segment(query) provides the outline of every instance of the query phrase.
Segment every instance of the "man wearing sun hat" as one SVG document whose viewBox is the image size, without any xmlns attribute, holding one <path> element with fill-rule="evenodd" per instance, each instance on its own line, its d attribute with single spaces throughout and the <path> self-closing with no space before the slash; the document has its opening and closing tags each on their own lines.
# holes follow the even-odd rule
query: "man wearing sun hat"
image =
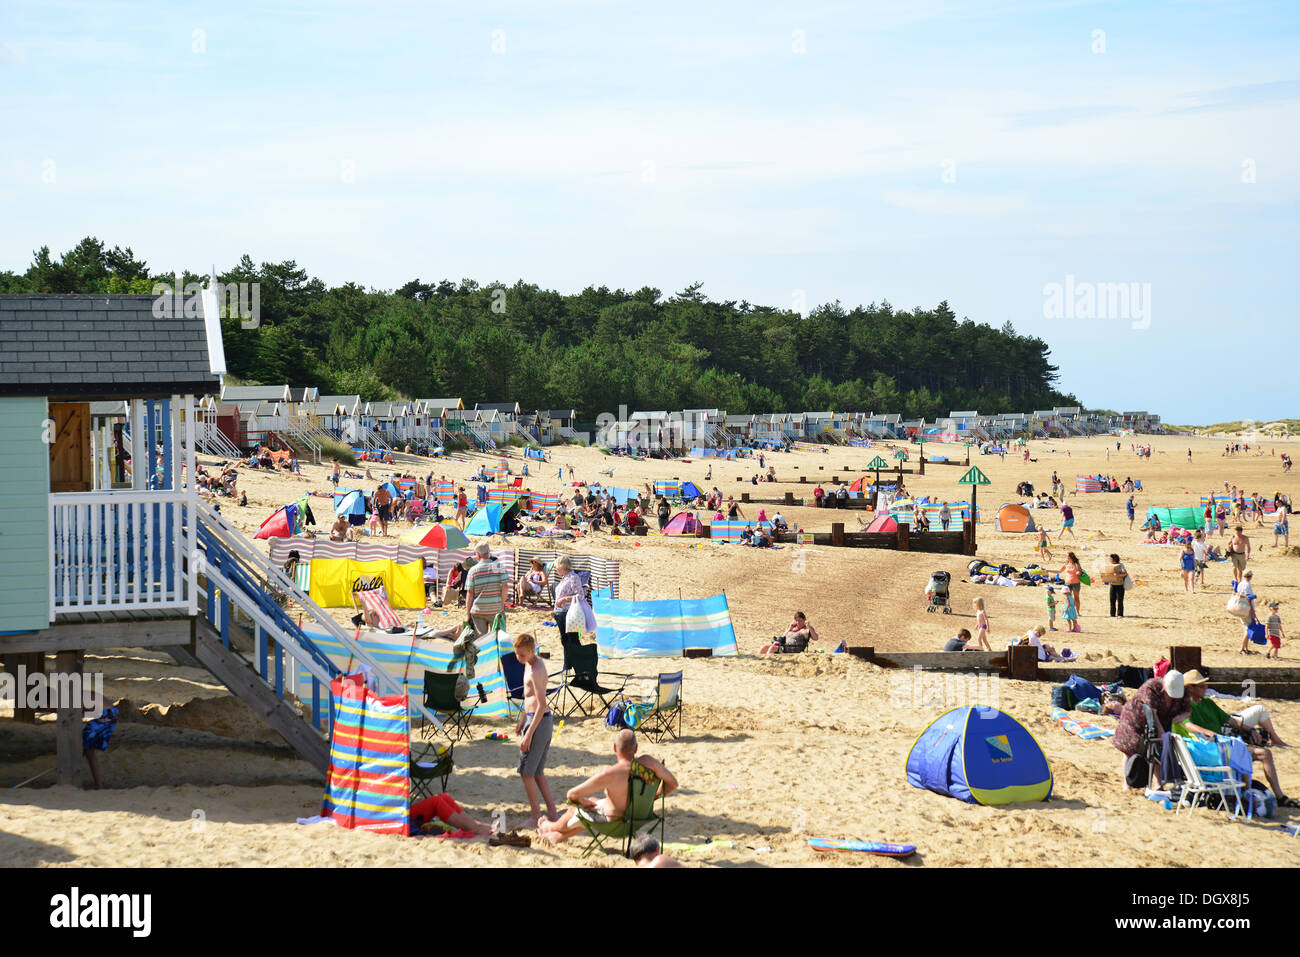
<svg viewBox="0 0 1300 957">
<path fill-rule="evenodd" d="M 1194 669 L 1182 676 L 1188 698 L 1191 703 L 1190 717 L 1184 722 L 1175 724 L 1174 731 L 1186 737 L 1192 738 L 1198 735 L 1213 739 L 1220 732 L 1241 732 L 1255 762 L 1260 764 L 1280 806 L 1293 808 L 1300 807 L 1300 801 L 1286 796 L 1280 784 L 1272 752 L 1267 748 L 1256 745 L 1260 738 L 1258 732 L 1247 727 L 1240 719 L 1227 714 L 1212 698 L 1207 697 L 1208 679 Z"/>
</svg>

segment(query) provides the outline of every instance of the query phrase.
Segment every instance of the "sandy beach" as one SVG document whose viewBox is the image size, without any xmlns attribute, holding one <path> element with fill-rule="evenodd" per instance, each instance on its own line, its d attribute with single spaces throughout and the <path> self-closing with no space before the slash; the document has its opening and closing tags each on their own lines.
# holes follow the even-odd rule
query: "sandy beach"
<svg viewBox="0 0 1300 957">
<path fill-rule="evenodd" d="M 682 787 L 667 800 L 669 842 L 731 842 L 680 855 L 692 866 L 810 865 L 895 867 L 1064 865 L 1233 867 L 1300 864 L 1300 845 L 1276 826 L 1300 815 L 1282 808 L 1273 821 L 1233 822 L 1217 811 L 1178 815 L 1120 787 L 1120 754 L 1109 742 L 1075 739 L 1050 721 L 1049 683 L 999 680 L 987 691 L 1038 738 L 1056 777 L 1051 802 L 998 808 L 969 805 L 908 786 L 902 768 L 912 741 L 945 708 L 931 699 L 934 682 L 841 655 L 757 656 L 756 651 L 802 609 L 825 640 L 899 651 L 938 651 L 958 627 L 973 627 L 972 599 L 986 598 L 995 649 L 1046 620 L 1043 588 L 1001 588 L 967 583 L 963 556 L 821 547 L 757 550 L 705 541 L 596 534 L 558 548 L 620 559 L 622 598 L 728 595 L 741 655 L 708 660 L 650 659 L 604 662 L 601 667 L 644 677 L 684 668 L 683 738 L 641 748 L 672 767 Z M 97 792 L 15 784 L 54 765 L 54 722 L 0 724 L 0 858 L 14 865 L 221 866 L 632 866 L 615 855 L 579 859 L 584 841 L 522 850 L 466 841 L 395 838 L 295 822 L 319 812 L 324 781 L 208 672 L 185 668 L 157 650 L 124 649 L 87 657 L 87 670 L 104 670 L 106 697 L 123 700 L 122 721 L 101 763 L 107 789 Z M 1031 442 L 1029 464 L 1015 455 L 971 457 L 993 482 L 980 490 L 979 557 L 1020 565 L 1033 560 L 1036 536 L 995 532 L 992 517 L 1024 479 L 1047 491 L 1054 468 L 1071 488 L 1075 475 L 1101 472 L 1143 481 L 1131 532 L 1121 494 L 1071 495 L 1077 540 L 1057 543 L 1061 516 L 1048 510 L 1034 513 L 1051 531 L 1056 559 L 1073 549 L 1089 570 L 1103 553 L 1117 552 L 1141 585 L 1128 593 L 1126 619 L 1107 618 L 1104 587 L 1084 588 L 1079 634 L 1048 636 L 1078 653 L 1087 667 L 1150 666 L 1174 644 L 1201 645 L 1206 667 L 1266 666 L 1262 656 L 1239 657 L 1240 626 L 1223 611 L 1231 577 L 1227 563 L 1211 564 L 1204 592 L 1184 594 L 1175 547 L 1140 545 L 1145 508 L 1183 506 L 1228 482 L 1262 494 L 1300 495 L 1300 476 L 1283 474 L 1277 451 L 1300 452 L 1300 441 L 1263 441 L 1264 455 L 1223 457 L 1224 439 L 1132 436 L 1065 440 Z M 526 483 L 537 491 L 560 491 L 556 467 L 572 465 L 578 478 L 594 480 L 609 466 L 619 487 L 672 478 L 762 498 L 810 495 L 817 480 L 855 480 L 881 448 L 778 453 L 769 457 L 781 482 L 752 486 L 757 462 L 635 461 L 564 445 Z M 483 820 L 503 810 L 511 826 L 521 825 L 528 805 L 514 768 L 516 744 L 481 737 L 503 725 L 480 722 L 479 733 L 456 747 L 457 767 L 447 790 Z M 327 463 L 296 477 L 241 471 L 248 507 L 222 500 L 222 515 L 250 536 L 272 509 L 312 490 L 329 490 Z M 595 718 L 565 723 L 551 749 L 549 775 L 557 795 L 611 760 L 612 734 Z M 1291 607 L 1300 587 L 1300 548 L 1273 547 L 1272 527 L 1252 527 L 1254 587 L 1264 600 L 1280 600 L 1283 623 L 1300 634 Z M 912 842 L 919 852 L 907 861 L 809 850 L 809 836 Z M 398 470 L 465 480 L 493 456 L 462 454 L 444 461 L 398 456 Z M 932 465 L 925 476 L 905 476 L 912 493 L 962 500 L 961 467 Z M 780 511 L 804 529 L 828 532 L 832 519 L 855 531 L 860 511 L 835 512 L 797 507 Z M 926 614 L 922 589 L 937 568 L 953 573 L 952 616 Z M 558 638 L 539 610 L 510 614 L 510 631 L 532 630 L 558 661 Z M 1300 741 L 1300 701 L 1265 701 L 1283 738 Z M 1275 748 L 1282 785 L 1300 796 L 1300 753 Z M 1151 442 L 1155 454 L 1141 461 L 1129 449 L 1133 441 Z M 1300 652 L 1288 642 L 1277 665 L 1296 667 Z M 494 545 L 534 547 L 537 540 L 493 537 Z M 963 448 L 927 446 L 927 452 L 962 459 Z M 393 469 L 371 465 L 377 480 Z"/>
</svg>

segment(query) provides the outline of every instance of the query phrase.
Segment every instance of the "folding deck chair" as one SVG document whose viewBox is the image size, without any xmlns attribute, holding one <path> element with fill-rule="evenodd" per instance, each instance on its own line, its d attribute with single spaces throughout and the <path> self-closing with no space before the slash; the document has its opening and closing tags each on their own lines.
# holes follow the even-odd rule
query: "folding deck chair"
<svg viewBox="0 0 1300 957">
<path fill-rule="evenodd" d="M 502 672 L 506 686 L 507 706 L 513 715 L 517 715 L 522 712 L 524 705 L 524 667 L 514 652 L 506 652 L 501 655 L 500 659 Z M 563 685 L 552 685 L 547 687 L 546 694 L 549 700 L 551 695 L 559 693 L 562 689 Z"/>
<path fill-rule="evenodd" d="M 662 783 L 656 774 L 640 764 L 634 759 L 629 770 L 627 801 L 623 816 L 616 820 L 604 822 L 590 820 L 581 810 L 575 819 L 582 824 L 591 839 L 581 857 L 586 858 L 598 848 L 607 853 L 605 841 L 622 839 L 622 854 L 628 857 L 634 836 L 658 826 L 662 845 L 666 821 L 666 796 L 663 792 Z M 659 812 L 655 810 L 656 798 L 659 798 Z"/>
<path fill-rule="evenodd" d="M 460 699 L 456 697 L 455 690 L 460 673 L 454 672 L 437 672 L 425 670 L 424 683 L 424 706 L 442 722 L 441 733 L 446 735 L 453 743 L 469 735 L 469 721 L 473 710 L 463 708 Z M 434 732 L 429 731 L 430 726 L 427 721 L 423 723 L 422 732 L 427 736 Z"/>
<path fill-rule="evenodd" d="M 446 785 L 454 767 L 453 744 L 442 745 L 429 743 L 418 746 L 412 746 L 410 753 L 410 803 L 414 804 L 418 801 L 446 791 Z M 434 781 L 439 781 L 435 789 Z"/>
<path fill-rule="evenodd" d="M 564 647 L 564 666 L 558 702 L 560 718 L 567 719 L 576 716 L 589 716 L 597 712 L 595 705 L 599 701 L 599 711 L 603 713 L 617 697 L 621 695 L 632 676 L 625 674 L 599 674 L 598 663 L 598 650 L 596 644 L 571 644 Z M 616 687 L 606 687 L 601 684 L 601 678 L 618 679 Z"/>
<path fill-rule="evenodd" d="M 382 586 L 378 588 L 358 590 L 354 594 L 362 606 L 365 612 L 373 612 L 378 615 L 378 627 L 383 630 L 402 627 L 402 623 L 389 602 L 385 589 Z"/>
<path fill-rule="evenodd" d="M 663 673 L 658 675 L 652 709 L 640 713 L 635 730 L 656 743 L 670 737 L 675 739 L 680 737 L 682 704 L 681 699 L 681 689 L 683 672 Z"/>
<path fill-rule="evenodd" d="M 1217 795 L 1226 803 L 1231 799 L 1234 803 L 1232 816 L 1234 820 L 1243 809 L 1242 794 L 1248 783 L 1238 778 L 1236 770 L 1232 767 L 1224 750 L 1226 746 L 1221 740 L 1209 741 L 1193 741 L 1176 734 L 1170 736 L 1179 767 L 1185 778 L 1175 813 L 1187 806 L 1190 815 L 1202 801 Z M 1249 816 L 1249 803 L 1246 810 Z"/>
</svg>

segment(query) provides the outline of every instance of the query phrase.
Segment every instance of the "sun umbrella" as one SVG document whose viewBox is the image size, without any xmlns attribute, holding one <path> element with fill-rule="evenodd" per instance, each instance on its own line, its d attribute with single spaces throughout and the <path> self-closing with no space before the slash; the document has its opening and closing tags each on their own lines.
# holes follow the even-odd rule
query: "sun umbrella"
<svg viewBox="0 0 1300 957">
<path fill-rule="evenodd" d="M 466 549 L 470 543 L 464 532 L 454 525 L 446 524 L 438 524 L 413 528 L 400 536 L 402 542 L 418 546 L 439 549 Z"/>
</svg>

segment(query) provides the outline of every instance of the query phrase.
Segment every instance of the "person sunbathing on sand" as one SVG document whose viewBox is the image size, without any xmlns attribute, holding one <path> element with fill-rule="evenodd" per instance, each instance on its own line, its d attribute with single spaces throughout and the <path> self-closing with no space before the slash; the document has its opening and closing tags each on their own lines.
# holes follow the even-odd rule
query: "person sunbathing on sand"
<svg viewBox="0 0 1300 957">
<path fill-rule="evenodd" d="M 665 796 L 678 788 L 678 781 L 670 771 L 656 759 L 647 755 L 637 756 L 638 743 L 635 734 L 628 728 L 616 734 L 613 746 L 617 761 L 568 791 L 566 796 L 569 801 L 581 806 L 568 809 L 554 822 L 543 819 L 539 823 L 539 834 L 554 845 L 586 831 L 581 819 L 596 822 L 616 821 L 622 817 L 627 805 L 629 776 L 634 758 L 637 764 L 652 772 L 659 778 Z M 606 795 L 598 801 L 591 800 L 589 796 L 603 790 Z"/>
<path fill-rule="evenodd" d="M 410 809 L 411 815 L 419 821 L 419 829 L 425 833 L 436 833 L 440 828 L 434 821 L 441 821 L 458 831 L 473 832 L 474 836 L 485 837 L 493 833 L 492 826 L 471 816 L 447 793 L 441 793 L 414 804 Z"/>
</svg>

